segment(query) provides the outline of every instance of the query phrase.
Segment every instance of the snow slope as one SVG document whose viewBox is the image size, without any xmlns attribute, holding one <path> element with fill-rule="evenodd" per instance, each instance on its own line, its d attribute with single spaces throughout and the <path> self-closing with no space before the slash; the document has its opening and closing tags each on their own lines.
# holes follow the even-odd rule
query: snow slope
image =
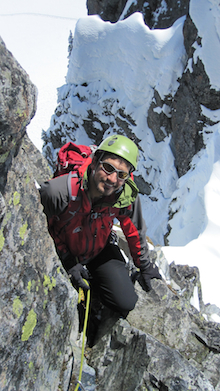
<svg viewBox="0 0 220 391">
<path fill-rule="evenodd" d="M 90 110 L 104 123 L 109 125 L 113 120 L 110 115 L 106 116 L 102 114 L 107 111 L 118 116 L 119 105 L 125 107 L 124 112 L 134 120 L 137 125 L 129 125 L 133 132 L 141 141 L 140 145 L 143 151 L 140 157 L 137 174 L 141 174 L 144 179 L 151 184 L 151 196 L 142 196 L 143 213 L 147 223 L 149 236 L 156 243 L 162 244 L 164 235 L 167 229 L 169 203 L 176 188 L 177 174 L 174 164 L 174 158 L 169 145 L 170 138 L 166 137 L 163 142 L 157 143 L 151 130 L 147 124 L 146 114 L 152 101 L 156 88 L 162 98 L 166 95 L 174 95 L 179 85 L 177 80 L 182 74 L 186 61 L 182 30 L 185 17 L 178 20 L 171 28 L 164 30 L 150 30 L 144 23 L 142 13 L 135 13 L 125 20 L 114 24 L 102 21 L 98 16 L 88 16 L 79 20 L 76 25 L 73 46 L 70 57 L 66 80 L 67 84 L 59 88 L 58 102 L 62 115 L 56 116 L 55 115 L 47 134 L 63 127 L 63 123 L 68 124 L 68 128 L 78 128 L 73 134 L 79 144 L 84 139 L 88 143 L 88 137 L 82 125 Z M 113 131 L 121 131 L 120 127 L 115 123 Z M 164 106 L 162 110 L 169 116 L 168 107 Z M 113 132 L 110 126 L 103 137 Z M 83 97 L 83 104 L 77 96 Z M 113 101 L 114 105 L 105 110 Z M 91 139 L 89 143 L 95 143 Z"/>
<path fill-rule="evenodd" d="M 186 244 L 185 246 L 177 247 L 169 247 L 163 248 L 164 253 L 169 261 L 175 260 L 176 263 L 182 264 L 197 265 L 200 271 L 203 291 L 203 299 L 205 303 L 214 303 L 220 307 L 219 283 L 220 265 L 220 246 L 218 241 L 220 237 L 220 210 L 219 206 L 220 198 L 220 110 L 213 111 L 201 106 L 204 115 L 217 123 L 209 128 L 204 129 L 204 137 L 206 144 L 206 149 L 201 151 L 194 159 L 192 169 L 189 173 L 179 180 L 177 184 L 177 190 L 175 195 L 179 196 L 180 191 L 185 194 L 188 192 L 187 187 L 191 188 L 191 196 L 182 200 L 182 213 L 172 220 L 171 224 L 173 228 L 171 235 L 171 245 L 180 244 Z M 192 0 L 190 3 L 190 13 L 191 17 L 198 29 L 199 34 L 202 38 L 202 46 L 195 45 L 194 59 L 195 63 L 199 57 L 203 62 L 213 88 L 220 92 L 220 81 L 219 77 L 220 61 L 220 9 L 215 0 Z M 197 239 L 191 240 L 189 232 L 189 220 L 191 229 L 197 229 L 196 225 L 201 216 L 203 212 L 203 232 L 200 232 Z M 220 321 L 220 317 L 215 317 L 216 321 Z M 180 235 L 181 240 L 177 239 Z"/>
</svg>

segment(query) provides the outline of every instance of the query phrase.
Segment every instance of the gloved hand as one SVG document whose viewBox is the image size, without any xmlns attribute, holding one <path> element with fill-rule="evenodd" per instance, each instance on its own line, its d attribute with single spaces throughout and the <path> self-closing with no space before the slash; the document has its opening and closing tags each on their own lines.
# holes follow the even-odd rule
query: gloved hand
<svg viewBox="0 0 220 391">
<path fill-rule="evenodd" d="M 91 288 L 82 280 L 84 279 L 88 280 L 89 279 L 89 275 L 87 270 L 84 268 L 82 264 L 79 263 L 75 265 L 75 266 L 68 270 L 68 274 L 70 275 L 71 282 L 75 288 L 76 289 L 78 290 L 80 286 L 84 291 L 87 291 Z"/>
<path fill-rule="evenodd" d="M 149 292 L 152 288 L 151 283 L 151 279 L 155 278 L 160 279 L 162 279 L 161 275 L 160 275 L 158 267 L 155 264 L 151 263 L 146 266 L 142 266 L 140 269 L 140 271 L 139 275 L 137 279 L 143 289 L 147 292 Z"/>
</svg>

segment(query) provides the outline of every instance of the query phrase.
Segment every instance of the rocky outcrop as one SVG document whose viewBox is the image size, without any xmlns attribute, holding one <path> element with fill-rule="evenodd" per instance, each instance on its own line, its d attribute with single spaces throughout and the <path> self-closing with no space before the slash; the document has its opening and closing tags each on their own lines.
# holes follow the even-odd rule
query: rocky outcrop
<svg viewBox="0 0 220 391">
<path fill-rule="evenodd" d="M 191 61 L 192 70 L 188 69 L 184 72 L 180 81 L 180 85 L 172 103 L 171 130 L 172 137 L 171 144 L 172 150 L 175 157 L 175 163 L 179 176 L 184 175 L 190 167 L 191 162 L 196 153 L 205 147 L 203 139 L 203 128 L 207 125 L 214 125 L 214 123 L 204 116 L 201 111 L 201 105 L 213 110 L 219 109 L 220 105 L 220 92 L 212 88 L 201 59 L 197 59 L 196 64 L 193 58 L 193 45 L 196 41 L 198 45 L 202 45 L 201 41 L 196 28 L 189 15 L 188 15 L 184 25 L 183 33 L 184 35 L 184 43 L 188 58 L 188 62 Z"/>
<path fill-rule="evenodd" d="M 150 335 L 146 334 L 135 328 L 130 326 L 126 321 L 119 320 L 109 333 L 102 338 L 93 349 L 90 360 L 90 365 L 96 368 L 97 374 L 98 389 L 101 391 L 109 391 L 113 389 L 123 391 L 161 390 L 172 391 L 183 391 L 192 389 L 200 391 L 214 391 L 214 388 L 204 375 L 194 366 L 188 361 L 183 358 L 179 352 L 164 345 Z"/>
<path fill-rule="evenodd" d="M 139 0 L 131 2 L 124 0 L 119 1 L 113 0 L 106 0 L 102 1 L 98 0 L 87 0 L 88 15 L 98 14 L 104 21 L 117 22 L 119 18 L 123 19 L 126 18 L 135 12 L 141 12 L 143 15 L 146 24 L 151 28 L 166 28 L 171 26 L 176 20 L 182 16 L 187 14 L 189 6 L 189 0 L 181 0 L 177 2 L 176 0 L 168 0 L 164 1 L 160 0 L 150 0 L 146 2 L 145 0 Z"/>
<path fill-rule="evenodd" d="M 1 84 L 0 93 L 0 123 L 1 131 L 0 152 L 1 156 L 0 165 L 1 174 L 0 183 L 0 189 L 2 190 L 6 181 L 7 170 L 12 158 L 21 142 L 22 138 L 24 135 L 26 127 L 36 111 L 36 103 L 37 91 L 35 86 L 30 81 L 21 67 L 14 59 L 11 53 L 7 51 L 3 41 L 0 38 L 0 67 L 1 71 L 0 80 Z"/>
<path fill-rule="evenodd" d="M 0 161 L 1 167 L 0 206 L 0 261 L 1 265 L 0 290 L 0 385 L 1 391 L 16 390 L 55 390 L 64 383 L 63 371 L 73 359 L 71 336 L 77 334 L 77 314 L 76 309 L 77 295 L 70 284 L 58 258 L 52 241 L 48 233 L 46 219 L 43 213 L 39 195 L 36 184 L 50 178 L 51 172 L 46 161 L 26 135 L 26 126 L 34 115 L 36 107 L 36 89 L 25 72 L 7 50 L 4 43 L 0 40 L 0 126 L 1 138 Z"/>
<path fill-rule="evenodd" d="M 195 390 L 202 391 L 206 390 L 215 391 L 220 390 L 220 374 L 219 370 L 220 358 L 220 328 L 219 324 L 205 320 L 198 269 L 173 264 L 169 266 L 163 256 L 160 249 L 156 249 L 157 254 L 156 259 L 154 249 L 152 256 L 160 265 L 160 269 L 164 274 L 169 284 L 164 281 L 154 280 L 152 284 L 153 289 L 148 293 L 144 292 L 136 281 L 135 287 L 139 298 L 135 308 L 128 316 L 127 321 L 111 316 L 105 316 L 98 332 L 96 343 L 90 352 L 89 363 L 96 371 L 97 376 L 98 390 L 109 391 L 113 389 L 125 391 L 159 390 L 174 391 Z M 200 289 L 200 301 L 202 310 L 198 311 L 190 302 L 196 289 Z"/>
</svg>

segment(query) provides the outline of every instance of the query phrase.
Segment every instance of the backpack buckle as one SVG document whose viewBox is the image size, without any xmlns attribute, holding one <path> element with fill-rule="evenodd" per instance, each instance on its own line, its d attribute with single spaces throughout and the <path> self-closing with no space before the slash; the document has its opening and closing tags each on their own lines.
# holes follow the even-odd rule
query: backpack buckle
<svg viewBox="0 0 220 391">
<path fill-rule="evenodd" d="M 91 214 L 91 219 L 93 219 L 93 220 L 98 218 L 99 214 L 100 213 L 94 212 Z"/>
</svg>

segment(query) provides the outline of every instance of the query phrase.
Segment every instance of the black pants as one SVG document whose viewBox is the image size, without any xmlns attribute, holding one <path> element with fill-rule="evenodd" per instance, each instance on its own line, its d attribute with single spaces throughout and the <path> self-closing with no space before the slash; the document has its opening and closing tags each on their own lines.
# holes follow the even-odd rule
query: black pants
<svg viewBox="0 0 220 391">
<path fill-rule="evenodd" d="M 97 257 L 94 258 L 87 266 L 87 267 L 93 278 L 92 281 L 92 288 L 99 294 L 101 302 L 107 307 L 119 313 L 125 318 L 131 310 L 135 307 L 138 297 L 135 291 L 127 270 L 125 266 L 125 261 L 118 246 L 114 244 L 108 244 Z"/>
</svg>

